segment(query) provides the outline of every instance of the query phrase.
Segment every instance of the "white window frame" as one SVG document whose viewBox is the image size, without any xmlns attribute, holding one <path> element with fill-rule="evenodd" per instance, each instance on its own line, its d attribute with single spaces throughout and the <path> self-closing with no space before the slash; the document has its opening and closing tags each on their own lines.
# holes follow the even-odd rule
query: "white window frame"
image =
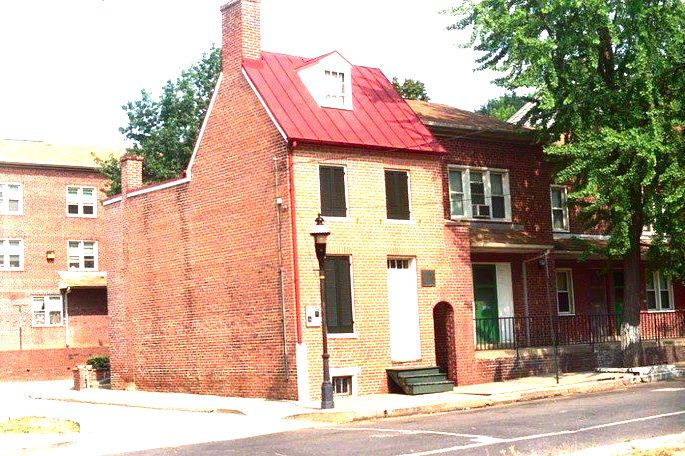
<svg viewBox="0 0 685 456">
<path fill-rule="evenodd" d="M 98 242 L 90 240 L 68 240 L 67 243 L 67 270 L 72 271 L 98 271 Z M 85 243 L 93 243 L 94 264 L 94 268 L 85 268 Z M 79 265 L 77 268 L 70 267 L 71 257 L 71 250 L 70 243 L 75 243 L 79 243 L 78 249 Z"/>
<path fill-rule="evenodd" d="M 24 242 L 22 239 L 10 238 L 0 238 L 0 256 L 2 254 L 3 260 L 0 264 L 0 271 L 24 271 L 24 266 L 25 255 L 24 248 Z M 10 255 L 19 255 L 19 267 L 10 267 Z M 19 246 L 10 246 L 9 242 L 18 242 Z"/>
<path fill-rule="evenodd" d="M 452 203 L 452 195 L 453 191 L 449 187 L 450 209 L 450 215 L 451 219 L 462 219 L 482 221 L 501 222 L 511 222 L 512 218 L 511 207 L 511 195 L 509 175 L 509 171 L 506 169 L 479 167 L 472 167 L 456 165 L 448 165 L 448 188 L 449 186 L 449 171 L 461 171 L 462 175 L 462 187 L 464 211 L 464 215 L 452 215 L 451 211 Z M 486 218 L 484 217 L 473 217 L 471 201 L 470 176 L 471 171 L 479 172 L 483 174 L 483 180 L 485 196 L 485 205 L 490 206 L 490 216 Z M 504 200 L 505 218 L 492 218 L 492 204 L 491 173 L 502 175 L 502 183 Z"/>
<path fill-rule="evenodd" d="M 21 183 L 13 182 L 0 182 L 0 192 L 2 195 L 0 198 L 0 215 L 23 215 L 23 186 Z M 9 206 L 9 200 L 10 202 L 9 193 L 9 186 L 16 186 L 19 188 L 18 195 L 15 196 L 18 201 L 18 211 L 10 211 Z M 14 200 L 15 198 L 11 198 Z"/>
<path fill-rule="evenodd" d="M 568 268 L 557 268 L 555 272 L 555 287 L 556 291 L 557 311 L 558 315 L 563 316 L 571 316 L 575 315 L 575 302 L 572 270 Z M 559 301 L 558 297 L 560 292 L 569 294 L 569 311 L 565 312 L 562 312 L 559 307 Z M 566 277 L 568 286 L 568 290 L 560 291 L 557 286 L 556 274 L 560 274 L 558 273 L 566 274 Z"/>
<path fill-rule="evenodd" d="M 72 185 L 67 185 L 65 190 L 66 194 L 66 202 L 65 209 L 67 217 L 92 218 L 97 218 L 97 213 L 98 191 L 97 187 L 92 186 Z M 78 188 L 76 200 L 72 204 L 76 204 L 78 207 L 78 213 L 75 214 L 69 213 L 70 200 L 69 191 L 70 188 Z M 88 201 L 83 195 L 83 189 L 93 189 L 93 197 L 92 201 Z M 85 214 L 83 209 L 86 204 L 92 204 L 93 210 L 93 214 Z"/>
<path fill-rule="evenodd" d="M 31 297 L 31 315 L 32 327 L 57 327 L 64 326 L 64 309 L 62 296 L 58 295 L 35 295 Z M 55 311 L 59 310 L 60 318 L 60 323 L 50 323 L 50 314 Z M 44 323 L 36 323 L 36 314 L 43 313 Z M 36 310 L 36 304 L 41 297 L 44 309 Z M 54 308 L 51 304 L 56 297 L 59 301 L 59 309 Z"/>
<path fill-rule="evenodd" d="M 324 90 L 324 102 L 327 107 L 339 108 L 344 109 L 349 103 L 348 99 L 350 90 L 348 89 L 349 73 L 338 69 L 324 69 L 323 74 L 323 82 L 322 86 Z"/>
<path fill-rule="evenodd" d="M 361 373 L 361 368 L 357 367 L 343 367 L 339 368 L 335 367 L 330 367 L 330 376 L 332 380 L 335 377 L 352 377 L 352 387 L 351 396 L 358 396 L 358 378 Z"/>
<path fill-rule="evenodd" d="M 651 274 L 654 286 L 653 289 L 648 288 L 648 281 L 645 279 L 645 288 L 647 295 L 651 292 L 655 292 L 655 299 L 656 309 L 650 309 L 647 296 L 646 295 L 647 312 L 671 312 L 675 311 L 675 307 L 673 285 L 670 278 L 667 279 L 667 289 L 665 290 L 661 289 L 660 284 L 661 274 L 658 270 L 653 272 L 647 272 L 646 274 Z M 663 308 L 661 300 L 661 291 L 668 291 L 670 304 L 669 308 Z"/>
<path fill-rule="evenodd" d="M 550 185 L 550 204 L 551 210 L 552 230 L 555 232 L 570 232 L 570 224 L 568 207 L 567 202 L 568 194 L 568 190 L 566 186 L 560 185 Z M 561 210 L 563 215 L 563 228 L 555 228 L 554 223 L 554 210 Z M 560 190 L 561 207 L 555 207 L 553 201 L 552 192 L 555 190 Z"/>
</svg>

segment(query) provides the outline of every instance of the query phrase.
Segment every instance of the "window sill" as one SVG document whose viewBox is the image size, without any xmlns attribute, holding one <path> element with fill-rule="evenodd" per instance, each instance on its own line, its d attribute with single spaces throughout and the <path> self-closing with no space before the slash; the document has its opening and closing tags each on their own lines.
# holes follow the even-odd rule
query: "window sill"
<svg viewBox="0 0 685 456">
<path fill-rule="evenodd" d="M 406 220 L 404 219 L 385 219 L 385 222 L 390 224 L 407 225 L 414 224 L 414 221 L 411 219 Z"/>
<path fill-rule="evenodd" d="M 328 333 L 328 335 L 327 335 L 329 339 L 357 339 L 358 337 L 357 333 Z"/>
<path fill-rule="evenodd" d="M 675 313 L 676 311 L 676 309 L 647 309 L 647 313 Z"/>
<path fill-rule="evenodd" d="M 97 215 L 83 215 L 71 214 L 67 214 L 65 215 L 69 218 L 87 218 L 96 219 L 97 217 Z"/>
<path fill-rule="evenodd" d="M 23 212 L 0 212 L 0 216 L 22 216 L 23 214 Z"/>
<path fill-rule="evenodd" d="M 558 312 L 558 316 L 561 317 L 574 317 L 577 315 L 574 313 L 568 313 Z"/>
<path fill-rule="evenodd" d="M 479 223 L 477 222 L 486 223 L 494 223 L 511 224 L 513 223 L 511 219 L 493 219 L 479 218 L 459 217 L 451 217 L 450 220 L 455 221 L 463 221 L 472 222 Z"/>
<path fill-rule="evenodd" d="M 348 216 L 343 217 L 329 216 L 322 214 L 322 216 L 325 220 L 327 222 L 351 222 L 352 218 Z"/>
<path fill-rule="evenodd" d="M 0 268 L 0 272 L 23 272 L 24 270 L 24 268 Z"/>
<path fill-rule="evenodd" d="M 570 233 L 570 230 L 566 229 L 554 229 L 552 230 L 553 234 L 566 234 Z"/>
<path fill-rule="evenodd" d="M 64 324 L 60 324 L 58 325 L 33 325 L 30 327 L 35 328 L 57 328 L 64 327 Z"/>
</svg>

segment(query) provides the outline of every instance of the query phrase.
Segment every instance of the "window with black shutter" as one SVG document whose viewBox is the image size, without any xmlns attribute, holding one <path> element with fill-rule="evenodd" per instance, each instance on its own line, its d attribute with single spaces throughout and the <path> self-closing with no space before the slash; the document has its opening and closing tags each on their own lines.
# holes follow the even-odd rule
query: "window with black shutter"
<svg viewBox="0 0 685 456">
<path fill-rule="evenodd" d="M 344 167 L 330 166 L 320 166 L 319 169 L 321 204 L 321 213 L 323 216 L 336 217 L 346 217 L 345 171 Z"/>
<path fill-rule="evenodd" d="M 386 196 L 387 216 L 388 219 L 403 220 L 410 220 L 408 184 L 408 173 L 404 171 L 395 171 L 385 170 L 385 177 Z"/>
<path fill-rule="evenodd" d="M 348 256 L 327 256 L 325 260 L 325 280 L 326 318 L 328 333 L 353 333 L 352 296 L 351 290 L 350 267 L 350 261 Z"/>
</svg>

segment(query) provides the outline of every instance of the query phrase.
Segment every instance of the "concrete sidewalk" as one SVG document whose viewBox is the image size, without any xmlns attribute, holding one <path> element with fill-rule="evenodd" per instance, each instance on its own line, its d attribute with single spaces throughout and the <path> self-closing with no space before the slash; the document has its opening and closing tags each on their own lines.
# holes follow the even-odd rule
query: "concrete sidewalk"
<svg viewBox="0 0 685 456">
<path fill-rule="evenodd" d="M 622 388 L 641 382 L 641 377 L 629 372 L 563 374 L 558 385 L 553 376 L 532 377 L 510 381 L 457 387 L 451 392 L 414 396 L 391 394 L 337 397 L 334 410 L 319 410 L 319 403 L 309 403 L 174 393 L 96 389 L 73 391 L 71 381 L 15 383 L 0 383 L 0 421 L 12 417 L 32 415 L 58 417 L 75 420 L 81 424 L 81 436 L 0 436 L 0 448 L 18 451 L 48 449 L 69 454 L 76 450 L 97 454 L 112 454 L 118 452 L 240 438 L 333 423 L 470 409 L 571 394 L 605 391 Z M 167 433 L 149 433 L 150 420 L 167 423 Z M 106 452 L 94 453 L 94 446 L 104 439 L 110 442 Z"/>
</svg>

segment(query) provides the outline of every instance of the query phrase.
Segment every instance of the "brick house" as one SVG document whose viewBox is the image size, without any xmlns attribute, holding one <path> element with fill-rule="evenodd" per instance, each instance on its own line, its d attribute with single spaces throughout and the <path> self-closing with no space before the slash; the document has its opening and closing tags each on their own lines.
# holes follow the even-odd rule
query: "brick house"
<svg viewBox="0 0 685 456">
<path fill-rule="evenodd" d="M 107 258 L 100 253 L 105 236 L 104 221 L 97 202 L 104 197 L 106 178 L 98 172 L 94 157 L 106 157 L 112 154 L 121 156 L 125 150 L 54 145 L 37 141 L 0 140 L 0 277 L 0 380 L 68 378 L 71 374 L 71 368 L 91 355 L 107 353 L 109 343 L 106 289 Z"/>
<path fill-rule="evenodd" d="M 389 391 L 387 369 L 438 365 L 455 384 L 468 384 L 550 370 L 550 358 L 544 349 L 522 354 L 517 348 L 550 344 L 549 323 L 572 298 L 556 268 L 558 194 L 550 193 L 550 167 L 543 162 L 542 150 L 523 129 L 444 105 L 403 101 L 378 69 L 355 66 L 335 51 L 312 59 L 260 51 L 260 0 L 234 0 L 223 6 L 223 68 L 190 163 L 180 179 L 143 187 L 141 157 L 122 157 L 122 194 L 102 202 L 110 237 L 106 255 L 112 259 L 108 288 L 113 387 L 307 400 L 318 396 L 321 382 L 321 327 L 318 321 L 319 275 L 310 228 L 320 212 L 330 229 L 325 281 L 331 374 L 338 393 L 366 394 Z M 597 363 L 594 347 L 584 351 L 563 353 L 564 369 L 585 368 Z"/>
</svg>

